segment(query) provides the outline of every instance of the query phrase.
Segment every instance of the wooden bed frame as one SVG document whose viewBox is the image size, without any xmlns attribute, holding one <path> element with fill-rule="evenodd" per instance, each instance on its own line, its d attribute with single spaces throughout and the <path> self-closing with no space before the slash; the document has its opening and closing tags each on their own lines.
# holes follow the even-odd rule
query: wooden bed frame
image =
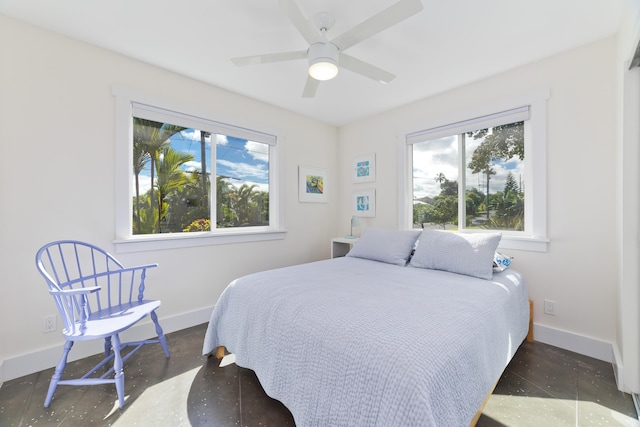
<svg viewBox="0 0 640 427">
<path fill-rule="evenodd" d="M 478 421 L 499 380 L 499 378 L 485 398 L 481 405 L 479 409 L 471 421 L 470 427 L 474 427 Z M 529 318 L 529 328 L 526 339 L 529 343 L 534 341 L 533 334 L 533 301 L 529 300 L 530 315 Z M 220 360 L 225 356 L 226 350 L 224 346 L 218 346 L 215 351 L 215 357 Z"/>
</svg>

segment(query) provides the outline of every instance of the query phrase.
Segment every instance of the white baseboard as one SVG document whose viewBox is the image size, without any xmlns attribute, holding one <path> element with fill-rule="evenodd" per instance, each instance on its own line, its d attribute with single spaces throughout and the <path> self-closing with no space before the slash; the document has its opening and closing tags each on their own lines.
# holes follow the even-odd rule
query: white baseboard
<svg viewBox="0 0 640 427">
<path fill-rule="evenodd" d="M 60 345 L 39 350 L 0 361 L 0 385 L 4 382 L 50 368 L 56 365 L 62 353 L 64 340 L 61 334 Z M 159 314 L 160 323 L 165 334 L 195 326 L 209 321 L 213 306 L 168 317 L 163 317 Z M 77 342 L 69 355 L 69 362 L 103 352 L 104 346 L 102 339 L 88 342 Z M 122 334 L 122 341 L 131 341 L 147 339 L 156 335 L 153 323 L 148 319 L 133 327 Z"/>
<path fill-rule="evenodd" d="M 613 347 L 611 343 L 603 341 L 590 337 L 534 323 L 534 340 L 557 347 L 611 363 L 613 363 Z"/>
</svg>

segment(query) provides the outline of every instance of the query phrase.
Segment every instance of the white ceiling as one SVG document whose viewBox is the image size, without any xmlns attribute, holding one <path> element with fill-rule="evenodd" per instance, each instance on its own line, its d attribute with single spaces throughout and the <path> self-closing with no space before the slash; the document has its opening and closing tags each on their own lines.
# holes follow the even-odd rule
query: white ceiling
<svg viewBox="0 0 640 427">
<path fill-rule="evenodd" d="M 0 13 L 146 62 L 334 125 L 341 125 L 571 49 L 616 34 L 626 0 L 421 0 L 424 8 L 422 12 L 348 49 L 346 53 L 391 72 L 398 76 L 386 86 L 344 69 L 332 80 L 321 84 L 314 98 L 301 98 L 306 78 L 307 61 L 303 60 L 237 67 L 230 62 L 231 57 L 307 49 L 307 44 L 275 0 L 0 0 Z M 296 0 L 307 19 L 321 11 L 332 13 L 337 21 L 328 34 L 329 38 L 338 35 L 394 3 L 397 0 Z"/>
</svg>

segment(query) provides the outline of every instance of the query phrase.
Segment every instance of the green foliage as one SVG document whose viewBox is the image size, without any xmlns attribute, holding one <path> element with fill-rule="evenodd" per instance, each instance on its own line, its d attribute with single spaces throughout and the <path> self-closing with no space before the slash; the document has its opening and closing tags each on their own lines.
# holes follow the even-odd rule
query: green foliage
<svg viewBox="0 0 640 427">
<path fill-rule="evenodd" d="M 167 194 L 163 198 L 161 215 L 159 216 L 156 209 L 151 209 L 150 199 L 151 195 L 151 190 L 138 198 L 140 206 L 138 218 L 136 209 L 133 213 L 133 234 L 153 234 L 160 230 L 164 233 L 169 233 L 189 231 L 207 231 L 211 229 L 200 229 L 205 220 L 210 227 L 209 205 L 204 203 L 202 195 L 199 173 L 190 173 L 185 177 L 178 179 L 179 183 L 171 183 Z M 217 176 L 217 224 L 217 228 L 269 225 L 269 193 L 256 190 L 256 185 L 243 184 L 239 187 L 235 187 L 227 183 L 225 178 Z M 156 190 L 153 194 L 157 197 L 161 192 Z M 158 217 L 162 221 L 158 227 Z"/>
<path fill-rule="evenodd" d="M 436 224 L 445 229 L 447 224 L 458 224 L 458 200 L 457 196 L 445 195 L 447 196 L 437 196 L 434 198 L 435 202 L 431 210 L 426 217 L 428 222 Z"/>
<path fill-rule="evenodd" d="M 485 198 L 484 194 L 480 192 L 477 188 L 473 188 L 470 190 L 468 190 L 465 196 L 466 208 L 466 225 L 469 226 L 473 217 L 475 217 L 479 212 Z"/>
<path fill-rule="evenodd" d="M 211 184 L 203 159 L 202 170 L 185 172 L 182 165 L 194 159 L 193 155 L 175 151 L 171 146 L 170 138 L 187 128 L 133 117 L 133 167 L 135 182 L 135 193 L 133 203 L 133 211 L 132 234 L 172 233 L 177 232 L 210 230 L 210 202 Z M 269 192 L 258 191 L 256 185 L 243 184 L 239 187 L 232 186 L 226 177 L 216 177 L 216 227 L 235 227 L 253 225 L 269 225 Z M 139 176 L 145 170 L 150 172 L 151 188 L 144 194 L 140 194 Z M 204 150 L 205 135 L 201 132 L 201 150 Z"/>
<path fill-rule="evenodd" d="M 512 173 L 510 171 L 509 173 L 506 180 L 505 186 L 503 191 L 505 196 L 512 193 L 517 193 L 519 192 L 518 185 Z"/>
<path fill-rule="evenodd" d="M 219 176 L 216 181 L 217 195 L 217 226 L 220 228 L 231 227 L 264 225 L 268 224 L 268 201 L 265 206 L 264 200 L 268 198 L 268 192 L 255 191 L 256 185 L 243 184 L 237 188 L 233 186 L 228 182 L 228 178 Z"/>
<path fill-rule="evenodd" d="M 190 224 L 182 231 L 187 232 L 195 232 L 210 231 L 211 227 L 210 220 L 208 219 L 197 219 Z"/>
<path fill-rule="evenodd" d="M 491 229 L 500 229 L 524 231 L 524 195 L 520 190 L 512 174 L 508 174 L 503 192 L 493 195 L 492 200 L 492 205 L 495 211 L 495 215 L 491 218 L 490 225 Z"/>
<path fill-rule="evenodd" d="M 417 224 L 421 225 L 424 223 L 428 222 L 428 217 L 429 213 L 432 209 L 431 205 L 424 203 L 415 203 L 413 206 L 413 224 Z"/>
<path fill-rule="evenodd" d="M 496 174 L 493 167 L 498 160 L 508 160 L 516 156 L 524 160 L 524 122 L 516 122 L 510 124 L 494 126 L 490 134 L 488 128 L 472 132 L 465 134 L 476 139 L 482 139 L 482 141 L 472 154 L 472 158 L 468 165 L 474 174 L 483 172 L 486 177 L 486 195 L 487 199 L 486 204 L 489 205 L 489 185 L 491 176 Z M 487 219 L 490 219 L 490 212 L 488 208 L 486 211 Z"/>
<path fill-rule="evenodd" d="M 441 191 L 439 195 L 434 198 L 432 204 L 414 204 L 413 209 L 413 220 L 414 224 L 432 223 L 438 225 L 444 229 L 447 224 L 458 224 L 458 202 L 457 198 L 458 190 L 458 185 L 457 181 L 451 181 L 447 179 L 443 173 L 440 173 L 433 179 L 440 184 Z"/>
<path fill-rule="evenodd" d="M 143 215 L 141 211 L 139 189 L 139 175 L 150 161 L 151 183 L 151 193 L 148 198 L 150 203 L 149 210 L 151 214 L 154 210 L 155 206 L 158 206 L 157 212 L 157 221 L 153 221 L 149 215 L 145 227 L 154 222 L 154 229 L 150 232 L 161 232 L 160 228 L 163 216 L 162 211 L 164 210 L 162 197 L 155 198 L 153 193 L 155 184 L 154 177 L 157 168 L 156 163 L 158 159 L 158 154 L 161 149 L 170 145 L 169 138 L 187 128 L 174 125 L 157 122 L 150 120 L 133 117 L 133 168 L 135 177 L 134 222 L 133 230 L 135 235 L 135 229 L 142 230 L 143 226 L 141 222 Z"/>
<path fill-rule="evenodd" d="M 480 227 L 490 229 L 516 230 L 520 231 L 524 230 L 524 195 L 520 190 L 516 181 L 512 174 L 509 174 L 503 191 L 498 193 L 487 196 L 474 187 L 465 193 L 466 213 L 466 226 L 470 226 L 473 219 L 482 212 L 491 212 L 490 219 Z M 427 203 L 414 203 L 413 208 L 413 223 L 421 226 L 426 223 L 434 224 L 444 229 L 449 225 L 458 225 L 458 210 L 457 181 L 450 181 L 441 173 L 434 178 L 440 183 L 441 193 Z"/>
<path fill-rule="evenodd" d="M 182 171 L 181 166 L 193 159 L 193 155 L 177 152 L 170 145 L 162 148 L 156 162 L 157 170 L 157 183 L 156 181 L 158 205 L 163 207 L 158 213 L 159 232 L 163 232 L 163 226 L 170 217 L 167 216 L 169 205 L 167 202 L 172 192 L 180 191 L 189 181 L 187 175 Z M 165 232 L 174 230 L 164 229 Z"/>
<path fill-rule="evenodd" d="M 478 130 L 466 134 L 476 139 L 484 139 L 480 146 L 475 151 L 471 162 L 468 167 L 472 169 L 474 174 L 485 170 L 489 164 L 498 159 L 510 159 L 517 156 L 524 161 L 524 121 L 504 125 L 494 126 L 490 135 L 488 128 Z"/>
<path fill-rule="evenodd" d="M 186 174 L 186 180 L 179 186 L 172 190 L 165 198 L 168 205 L 168 211 L 164 221 L 163 230 L 166 232 L 182 232 L 186 225 L 199 219 L 210 217 L 209 210 L 208 197 L 203 197 L 201 186 L 201 174 L 198 170 Z M 205 176 L 205 183 L 207 191 L 210 186 L 208 176 Z"/>
</svg>

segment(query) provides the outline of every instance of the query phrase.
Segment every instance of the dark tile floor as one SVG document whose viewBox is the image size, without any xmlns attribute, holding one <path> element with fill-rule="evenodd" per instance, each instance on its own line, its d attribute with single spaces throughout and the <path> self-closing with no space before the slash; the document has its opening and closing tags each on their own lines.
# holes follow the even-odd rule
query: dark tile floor
<svg viewBox="0 0 640 427">
<path fill-rule="evenodd" d="M 111 385 L 83 387 L 59 386 L 49 409 L 42 406 L 53 369 L 47 370 L 6 382 L 0 389 L 0 426 L 85 426 L 89 425 L 140 426 L 295 426 L 292 417 L 282 404 L 266 396 L 253 372 L 233 365 L 219 368 L 216 358 L 206 358 L 200 355 L 206 324 L 167 335 L 172 357 L 166 360 L 160 346 L 148 346 L 131 358 L 125 366 L 127 400 L 124 410 L 117 409 L 115 388 Z M 631 396 L 617 391 L 611 365 L 603 362 L 540 343 L 524 343 L 505 372 L 483 413 L 477 426 L 579 426 L 602 425 L 639 426 Z M 66 369 L 69 375 L 95 363 L 96 357 L 70 363 Z"/>
</svg>

